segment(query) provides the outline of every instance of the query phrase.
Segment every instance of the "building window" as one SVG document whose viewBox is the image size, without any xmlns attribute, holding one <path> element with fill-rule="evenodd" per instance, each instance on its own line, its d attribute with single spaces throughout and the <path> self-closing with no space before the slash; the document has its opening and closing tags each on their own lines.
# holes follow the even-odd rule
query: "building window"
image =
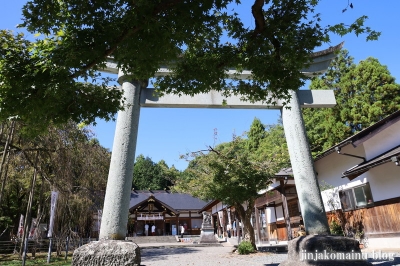
<svg viewBox="0 0 400 266">
<path fill-rule="evenodd" d="M 339 191 L 339 195 L 341 203 L 342 209 L 345 211 L 363 208 L 372 206 L 373 204 L 373 200 L 371 191 L 369 183 L 367 183 L 360 186 L 356 187 L 345 190 Z"/>
</svg>

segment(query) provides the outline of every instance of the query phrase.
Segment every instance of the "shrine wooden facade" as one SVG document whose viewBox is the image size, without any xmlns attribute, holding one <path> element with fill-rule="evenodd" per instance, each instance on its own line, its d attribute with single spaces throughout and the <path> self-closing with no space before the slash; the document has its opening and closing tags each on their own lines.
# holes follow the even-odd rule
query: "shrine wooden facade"
<svg viewBox="0 0 400 266">
<path fill-rule="evenodd" d="M 255 227 L 255 234 L 260 243 L 268 241 L 276 242 L 290 240 L 295 237 L 302 221 L 296 188 L 293 181 L 290 170 L 284 175 L 280 175 L 278 173 L 270 189 L 257 199 L 255 203 L 255 209 L 256 211 L 255 220 L 258 216 L 259 224 L 260 225 Z"/>
<path fill-rule="evenodd" d="M 145 225 L 148 224 L 148 236 L 152 235 L 151 229 L 152 225 L 155 225 L 155 235 L 175 235 L 180 234 L 179 227 L 182 224 L 185 228 L 185 235 L 199 235 L 202 222 L 202 214 L 199 214 L 199 210 L 208 203 L 193 197 L 188 194 L 180 193 L 173 193 L 169 191 L 162 190 L 142 191 L 138 191 L 134 190 L 131 195 L 129 214 L 128 233 L 129 236 L 146 236 Z"/>
</svg>

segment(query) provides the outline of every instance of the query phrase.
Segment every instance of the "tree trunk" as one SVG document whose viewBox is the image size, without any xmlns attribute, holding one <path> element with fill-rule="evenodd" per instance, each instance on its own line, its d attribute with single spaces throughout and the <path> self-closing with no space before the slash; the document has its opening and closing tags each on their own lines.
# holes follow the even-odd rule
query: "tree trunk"
<svg viewBox="0 0 400 266">
<path fill-rule="evenodd" d="M 5 163 L 8 158 L 10 152 L 9 150 L 9 146 L 12 141 L 13 136 L 14 132 L 15 125 L 15 121 L 12 121 L 10 126 L 9 133 L 7 137 L 4 149 L 3 154 L 0 165 L 0 180 L 2 180 L 0 192 L 0 207 L 3 197 L 4 189 L 6 184 L 7 176 L 7 170 L 5 171 L 3 170 L 4 168 Z M 6 169 L 8 169 L 7 166 Z"/>
<path fill-rule="evenodd" d="M 23 238 L 21 245 L 22 265 L 25 265 L 27 249 L 28 240 L 29 228 L 31 221 L 31 211 L 33 199 L 37 173 L 38 156 L 39 152 L 37 152 L 35 158 L 35 166 L 31 184 L 29 198 L 28 203 L 26 211 L 24 227 Z"/>
<path fill-rule="evenodd" d="M 236 204 L 234 205 L 240 218 L 243 225 L 243 241 L 249 241 L 252 245 L 255 251 L 256 250 L 257 250 L 255 242 L 255 238 L 254 229 L 251 223 L 251 218 L 252 212 L 254 208 L 254 200 L 250 200 L 246 209 L 246 211 L 242 204 Z"/>
<path fill-rule="evenodd" d="M 37 211 L 37 224 L 39 225 L 42 219 L 44 212 L 44 206 L 45 208 L 44 201 L 44 187 L 45 185 L 44 178 L 41 174 L 41 184 L 39 196 Z"/>
</svg>

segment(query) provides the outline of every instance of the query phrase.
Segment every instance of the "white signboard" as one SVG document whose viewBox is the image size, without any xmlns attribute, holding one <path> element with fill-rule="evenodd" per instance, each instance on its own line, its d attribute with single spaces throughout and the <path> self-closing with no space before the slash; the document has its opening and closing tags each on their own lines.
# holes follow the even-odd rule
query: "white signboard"
<svg viewBox="0 0 400 266">
<path fill-rule="evenodd" d="M 138 217 L 137 216 L 137 220 L 151 221 L 152 220 L 163 220 L 164 217 L 160 215 L 148 215 L 144 216 L 140 215 L 142 216 Z"/>
</svg>

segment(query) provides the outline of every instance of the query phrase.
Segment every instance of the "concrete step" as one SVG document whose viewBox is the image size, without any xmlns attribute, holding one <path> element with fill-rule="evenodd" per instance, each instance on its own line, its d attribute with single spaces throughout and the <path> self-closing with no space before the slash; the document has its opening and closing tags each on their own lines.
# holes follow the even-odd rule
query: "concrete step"
<svg viewBox="0 0 400 266">
<path fill-rule="evenodd" d="M 177 242 L 176 237 L 174 236 L 140 236 L 136 237 L 128 237 L 127 239 L 136 243 L 173 243 Z"/>
</svg>

